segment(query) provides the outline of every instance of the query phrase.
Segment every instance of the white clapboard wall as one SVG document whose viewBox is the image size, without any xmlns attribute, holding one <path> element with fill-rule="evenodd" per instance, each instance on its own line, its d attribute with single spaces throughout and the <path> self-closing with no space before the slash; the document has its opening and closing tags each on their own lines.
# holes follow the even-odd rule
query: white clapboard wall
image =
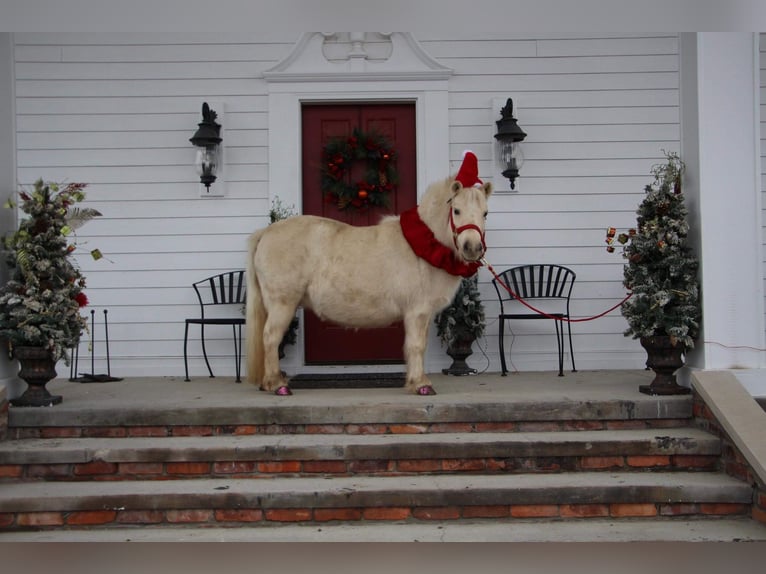
<svg viewBox="0 0 766 574">
<path fill-rule="evenodd" d="M 191 282 L 217 272 L 244 267 L 247 235 L 268 222 L 269 191 L 280 183 L 268 181 L 268 137 L 268 107 L 267 86 L 260 74 L 288 55 L 298 37 L 260 34 L 15 34 L 17 160 L 19 183 L 28 184 L 37 179 L 89 182 L 87 204 L 105 214 L 77 232 L 82 254 L 77 258 L 88 280 L 87 292 L 96 315 L 96 371 L 104 371 L 102 309 L 109 310 L 111 369 L 116 376 L 183 375 L 183 319 L 198 312 Z M 679 42 L 676 34 L 554 35 L 505 38 L 466 33 L 464 37 L 417 37 L 430 56 L 455 71 L 449 80 L 450 162 L 457 167 L 464 149 L 471 148 L 479 156 L 481 177 L 494 180 L 499 192 L 492 198 L 488 227 L 489 257 L 496 268 L 537 261 L 564 264 L 577 271 L 573 311 L 578 316 L 593 315 L 622 299 L 622 257 L 605 251 L 606 227 L 630 228 L 652 165 L 663 160 L 663 150 L 679 149 Z M 642 368 L 646 356 L 636 341 L 623 336 L 625 321 L 616 311 L 604 319 L 574 325 L 576 357 L 579 369 Z M 203 100 L 225 105 L 226 192 L 224 197 L 202 198 L 193 165 L 195 151 L 188 141 L 197 125 Z M 506 193 L 508 182 L 497 178 L 491 159 L 494 122 L 500 116 L 493 103 L 513 97 L 520 126 L 528 133 L 517 193 Z M 520 370 L 555 370 L 553 325 L 546 320 L 515 324 L 511 365 Z M 488 321 L 487 334 L 469 361 L 475 368 L 499 371 L 495 293 L 484 270 L 480 276 Z M 229 328 L 209 331 L 209 349 L 216 374 L 234 374 Z M 450 363 L 432 332 L 427 357 L 427 368 L 435 372 Z M 196 333 L 190 346 L 192 375 L 206 374 Z M 91 261 L 86 252 L 97 247 L 106 255 L 104 261 Z M 386 58 L 385 45 L 370 52 Z"/>
<path fill-rule="evenodd" d="M 761 177 L 762 207 L 762 216 L 763 225 L 766 226 L 766 33 L 760 33 L 759 55 L 760 67 L 760 111 Z M 764 281 L 766 281 L 766 260 L 761 264 L 764 271 Z M 763 234 L 765 244 L 766 242 L 766 227 Z M 764 293 L 766 293 L 766 283 L 764 286 Z M 766 258 L 766 248 L 763 252 Z"/>
<path fill-rule="evenodd" d="M 650 179 L 649 168 L 663 159 L 663 150 L 679 150 L 679 76 L 678 39 L 676 35 L 629 36 L 569 37 L 559 36 L 461 41 L 426 39 L 422 44 L 440 62 L 456 71 L 450 83 L 451 158 L 457 162 L 463 149 L 473 148 L 481 159 L 482 175 L 493 175 L 491 137 L 500 109 L 492 110 L 488 121 L 487 103 L 496 98 L 513 97 L 515 116 L 528 135 L 524 143 L 525 160 L 515 193 L 497 194 L 492 200 L 488 226 L 489 258 L 496 268 L 536 262 L 555 263 L 571 267 L 577 274 L 572 312 L 580 318 L 595 315 L 615 304 L 626 294 L 622 284 L 622 257 L 605 251 L 605 230 L 609 226 L 625 229 L 635 224 L 635 210 Z M 622 335 L 627 324 L 617 311 L 602 319 L 573 325 L 577 368 L 641 368 L 646 356 L 636 341 Z M 553 327 L 549 321 L 524 321 L 513 325 L 512 363 L 519 370 L 551 369 L 555 365 Z M 487 349 L 493 369 L 499 369 L 496 316 L 498 308 L 488 272 L 480 272 L 488 320 Z M 495 179 L 496 188 L 509 190 L 508 181 Z"/>
</svg>

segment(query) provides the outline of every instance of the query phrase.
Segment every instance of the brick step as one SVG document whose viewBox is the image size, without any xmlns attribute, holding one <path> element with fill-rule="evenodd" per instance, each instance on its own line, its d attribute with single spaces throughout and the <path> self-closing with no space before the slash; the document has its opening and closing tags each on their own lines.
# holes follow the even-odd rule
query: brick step
<svg viewBox="0 0 766 574">
<path fill-rule="evenodd" d="M 378 435 L 320 434 L 183 437 L 28 439 L 0 442 L 0 480 L 122 480 L 214 477 L 262 477 L 277 474 L 395 474 L 463 472 L 556 472 L 560 471 L 633 469 L 714 470 L 721 452 L 720 439 L 704 431 L 690 428 L 607 431 L 571 431 L 492 433 L 457 433 Z"/>
<path fill-rule="evenodd" d="M 689 425 L 689 417 L 679 418 L 646 418 L 554 420 L 542 418 L 529 420 L 511 421 L 496 420 L 473 422 L 431 422 L 413 421 L 355 423 L 285 424 L 198 424 L 193 419 L 187 424 L 158 424 L 148 426 L 124 423 L 74 426 L 67 424 L 43 424 L 36 426 L 9 426 L 8 439 L 56 438 L 161 437 L 205 436 L 279 435 L 300 434 L 408 434 L 445 433 L 557 431 L 648 429 L 678 428 Z"/>
<path fill-rule="evenodd" d="M 458 432 L 513 432 L 571 430 L 618 430 L 628 428 L 667 428 L 687 425 L 692 416 L 692 396 L 653 397 L 639 393 L 632 387 L 625 389 L 586 383 L 596 375 L 576 373 L 584 382 L 578 383 L 573 374 L 565 383 L 556 380 L 507 382 L 497 377 L 485 383 L 470 385 L 445 378 L 439 383 L 444 393 L 428 398 L 409 395 L 398 389 L 352 391 L 314 390 L 299 392 L 288 398 L 261 393 L 249 386 L 230 383 L 147 381 L 119 382 L 103 388 L 64 382 L 61 392 L 67 394 L 67 400 L 51 409 L 10 408 L 8 438 L 108 437 L 113 436 L 189 436 L 308 433 L 313 434 L 334 434 Z"/>
<path fill-rule="evenodd" d="M 249 524 L 350 522 L 365 521 L 419 521 L 476 519 L 543 518 L 547 519 L 723 516 L 748 515 L 753 493 L 749 485 L 718 473 L 579 472 L 548 474 L 457 475 L 392 477 L 380 476 L 317 478 L 211 479 L 154 481 L 72 482 L 29 482 L 3 485 L 0 501 L 0 527 L 6 530 L 30 528 L 95 527 L 147 524 L 223 525 L 238 526 Z"/>
</svg>

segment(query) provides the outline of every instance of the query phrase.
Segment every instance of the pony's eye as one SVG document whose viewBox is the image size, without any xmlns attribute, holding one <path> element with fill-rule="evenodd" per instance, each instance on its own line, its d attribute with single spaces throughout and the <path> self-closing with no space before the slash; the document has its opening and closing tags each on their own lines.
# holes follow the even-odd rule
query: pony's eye
<svg viewBox="0 0 766 574">
<path fill-rule="evenodd" d="M 460 210 L 456 208 L 454 209 L 453 210 L 454 215 L 460 215 Z"/>
<path fill-rule="evenodd" d="M 488 214 L 489 213 L 485 211 L 483 215 L 485 219 L 487 218 Z"/>
</svg>

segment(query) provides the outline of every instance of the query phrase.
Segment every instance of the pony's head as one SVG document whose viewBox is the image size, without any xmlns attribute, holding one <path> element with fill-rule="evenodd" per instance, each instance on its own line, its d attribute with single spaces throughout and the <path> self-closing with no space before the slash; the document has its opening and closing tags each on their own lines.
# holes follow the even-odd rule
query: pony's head
<svg viewBox="0 0 766 574">
<path fill-rule="evenodd" d="M 487 250 L 484 238 L 485 232 L 485 222 L 488 211 L 487 200 L 492 192 L 492 184 L 488 182 L 484 183 L 479 187 L 464 187 L 460 181 L 454 180 L 450 185 L 451 197 L 448 201 L 449 207 L 449 223 L 453 244 L 459 256 L 466 262 L 479 261 Z"/>
</svg>

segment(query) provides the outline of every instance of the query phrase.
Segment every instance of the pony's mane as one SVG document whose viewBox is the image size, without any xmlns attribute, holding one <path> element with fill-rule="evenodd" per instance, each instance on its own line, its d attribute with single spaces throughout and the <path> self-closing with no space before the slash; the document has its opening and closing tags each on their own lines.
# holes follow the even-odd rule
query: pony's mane
<svg viewBox="0 0 766 574">
<path fill-rule="evenodd" d="M 449 176 L 443 180 L 435 182 L 429 185 L 418 207 L 418 212 L 422 220 L 433 232 L 436 238 L 443 244 L 449 246 L 453 245 L 451 234 L 448 223 L 448 217 L 450 206 L 450 201 L 454 195 L 451 189 L 451 185 L 455 180 L 455 176 Z"/>
</svg>

